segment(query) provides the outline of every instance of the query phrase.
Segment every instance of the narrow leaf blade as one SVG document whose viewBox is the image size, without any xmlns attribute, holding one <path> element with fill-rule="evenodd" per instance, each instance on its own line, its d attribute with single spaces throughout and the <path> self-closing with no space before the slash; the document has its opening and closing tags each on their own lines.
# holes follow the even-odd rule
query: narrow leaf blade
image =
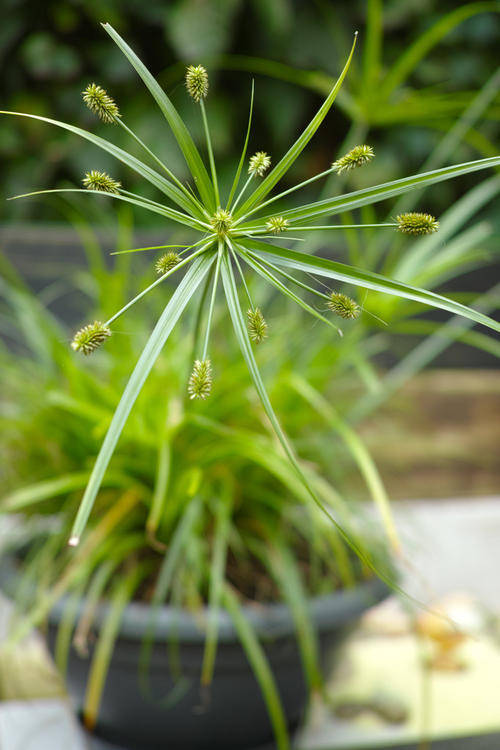
<svg viewBox="0 0 500 750">
<path fill-rule="evenodd" d="M 103 479 L 106 470 L 120 435 L 134 403 L 162 348 L 184 309 L 208 271 L 214 257 L 212 252 L 209 257 L 204 256 L 195 260 L 174 293 L 157 323 L 138 361 L 123 393 L 99 453 L 77 514 L 71 533 L 72 544 L 77 544 L 87 521 Z"/>
<path fill-rule="evenodd" d="M 396 296 L 414 300 L 430 306 L 463 316 L 494 330 L 500 332 L 500 323 L 485 315 L 475 310 L 436 293 L 417 288 L 388 278 L 376 273 L 324 258 L 310 255 L 290 249 L 260 242 L 256 240 L 246 239 L 240 243 L 246 247 L 255 250 L 275 263 L 282 263 L 287 266 L 318 275 L 323 276 L 365 288 L 383 292 Z"/>
<path fill-rule="evenodd" d="M 182 119 L 169 98 L 146 67 L 130 47 L 109 23 L 104 23 L 103 27 L 127 58 L 143 81 L 158 105 L 170 126 L 188 165 L 204 203 L 215 208 L 213 187 L 200 155 Z"/>
<path fill-rule="evenodd" d="M 269 174 L 241 207 L 235 215 L 240 216 L 245 214 L 266 196 L 289 169 L 311 139 L 323 121 L 334 102 L 350 66 L 357 40 L 356 33 L 348 59 L 340 75 L 325 101 L 311 121 L 293 145 Z"/>
</svg>

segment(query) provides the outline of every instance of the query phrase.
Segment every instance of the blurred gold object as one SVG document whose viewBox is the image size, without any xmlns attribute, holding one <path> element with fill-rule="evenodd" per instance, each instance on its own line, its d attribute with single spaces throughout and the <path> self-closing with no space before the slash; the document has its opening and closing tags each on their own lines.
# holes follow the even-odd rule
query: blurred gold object
<svg viewBox="0 0 500 750">
<path fill-rule="evenodd" d="M 416 624 L 417 632 L 432 643 L 433 652 L 429 659 L 428 665 L 433 669 L 443 671 L 456 671 L 466 668 L 466 664 L 458 653 L 459 646 L 482 626 L 482 619 L 475 602 L 468 594 L 456 593 L 447 596 L 431 606 L 431 611 L 423 612 L 418 618 Z"/>
</svg>

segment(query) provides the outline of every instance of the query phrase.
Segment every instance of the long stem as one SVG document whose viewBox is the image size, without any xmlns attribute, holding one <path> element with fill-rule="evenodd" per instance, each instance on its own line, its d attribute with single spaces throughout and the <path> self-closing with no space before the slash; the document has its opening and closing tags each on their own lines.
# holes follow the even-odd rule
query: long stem
<svg viewBox="0 0 500 750">
<path fill-rule="evenodd" d="M 138 301 L 155 287 L 175 272 L 198 256 L 209 248 L 212 243 L 210 241 L 204 246 L 179 263 L 159 278 L 130 301 L 120 310 L 107 321 L 104 325 L 108 327 Z"/>
<path fill-rule="evenodd" d="M 388 227 L 397 227 L 398 223 L 382 223 L 378 224 L 373 224 L 331 225 L 309 226 L 288 226 L 280 233 L 284 235 L 289 231 L 322 231 L 329 230 L 352 229 L 362 229 Z M 248 235 L 258 235 L 262 232 L 269 232 L 269 228 L 250 228 L 249 229 L 245 228 L 244 233 Z M 279 237 L 278 233 L 275 237 Z"/>
<path fill-rule="evenodd" d="M 249 216 L 280 199 L 328 175 L 334 171 L 332 167 L 330 168 L 284 191 L 260 204 L 243 216 L 239 218 L 235 225 L 239 223 Z M 233 210 L 233 212 L 236 205 L 236 202 Z"/>
<path fill-rule="evenodd" d="M 329 300 L 329 296 L 322 292 L 313 288 L 284 271 L 281 267 L 270 263 L 260 256 L 250 250 L 246 249 L 247 254 L 268 268 L 272 269 L 298 286 L 309 292 L 318 296 L 325 300 Z"/>
<path fill-rule="evenodd" d="M 194 195 L 191 194 L 182 183 L 171 171 L 149 148 L 123 121 L 120 117 L 115 118 L 115 122 L 121 126 L 148 154 L 166 173 L 170 178 L 184 194 L 195 206 L 200 213 L 207 215 L 203 206 Z"/>
<path fill-rule="evenodd" d="M 216 170 L 211 140 L 205 108 L 203 99 L 200 99 L 200 106 L 206 138 L 210 165 L 214 189 L 216 206 L 220 206 L 220 201 L 218 183 Z"/>
<path fill-rule="evenodd" d="M 219 241 L 218 253 L 214 277 L 211 297 L 209 307 L 202 357 L 204 361 L 207 357 L 209 338 L 215 303 L 219 275 L 220 265 L 224 246 L 223 242 Z"/>
<path fill-rule="evenodd" d="M 245 291 L 249 301 L 250 308 L 254 311 L 254 306 L 252 300 L 241 266 L 237 254 L 234 249 L 231 243 L 227 241 L 232 255 L 239 272 Z"/>
<path fill-rule="evenodd" d="M 242 189 L 238 195 L 232 207 L 231 211 L 234 215 L 234 212 L 238 203 L 242 197 L 246 190 L 246 189 L 253 178 L 254 176 L 252 173 L 247 179 Z M 238 223 L 236 221 L 235 225 Z"/>
<path fill-rule="evenodd" d="M 147 204 L 153 207 L 164 210 L 166 206 L 158 202 L 153 200 L 126 190 L 120 188 L 119 193 L 126 196 L 131 198 L 138 199 L 142 202 Z M 209 224 L 205 223 L 199 219 L 194 216 L 189 215 L 189 219 L 194 222 L 201 227 L 206 228 L 210 228 Z M 171 211 L 177 209 L 167 209 Z M 182 214 L 182 212 L 178 212 L 176 213 Z M 184 214 L 187 216 L 189 214 Z"/>
<path fill-rule="evenodd" d="M 117 255 L 130 253 L 137 252 L 141 252 L 151 250 L 156 250 L 172 248 L 183 248 L 179 254 L 181 255 L 189 250 L 215 238 L 215 234 L 211 234 L 213 235 L 205 236 L 200 240 L 193 244 L 188 246 L 179 244 L 156 246 L 145 247 L 112 252 L 110 255 Z"/>
</svg>

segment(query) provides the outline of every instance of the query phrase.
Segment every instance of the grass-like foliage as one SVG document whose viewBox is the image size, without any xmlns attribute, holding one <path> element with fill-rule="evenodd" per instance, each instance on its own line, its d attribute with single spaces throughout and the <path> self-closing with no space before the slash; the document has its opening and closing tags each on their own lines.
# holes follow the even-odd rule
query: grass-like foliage
<svg viewBox="0 0 500 750">
<path fill-rule="evenodd" d="M 498 331 L 500 325 L 482 313 L 440 295 L 361 268 L 337 262 L 278 244 L 282 240 L 320 229 L 335 231 L 346 227 L 342 224 L 319 224 L 315 222 L 451 178 L 500 164 L 500 156 L 448 167 L 284 210 L 277 216 L 272 210 L 272 203 L 323 177 L 363 166 L 374 156 L 371 147 L 361 144 L 334 162 L 325 171 L 283 192 L 270 195 L 310 141 L 332 107 L 353 58 L 356 38 L 341 74 L 317 113 L 279 162 L 272 167 L 269 155 L 261 150 L 249 159 L 247 180 L 239 190 L 251 129 L 253 88 L 248 127 L 237 172 L 228 196 L 221 195 L 205 105 L 209 89 L 208 74 L 202 66 L 190 66 L 186 73 L 186 91 L 199 108 L 207 145 L 208 169 L 175 106 L 131 48 L 108 23 L 103 27 L 131 63 L 161 110 L 176 139 L 193 179 L 193 185 L 184 185 L 126 124 L 118 106 L 102 87 L 91 83 L 84 92 L 85 103 L 111 127 L 122 127 L 141 148 L 154 168 L 110 142 L 72 125 L 31 114 L 11 113 L 48 122 L 81 136 L 116 157 L 158 189 L 168 203 L 146 199 L 128 191 L 108 174 L 94 170 L 84 177 L 84 188 L 74 190 L 103 195 L 151 211 L 186 227 L 186 246 L 178 249 L 179 260 L 107 320 L 90 324 L 77 333 L 72 346 L 87 355 L 107 338 L 118 318 L 171 275 L 183 273 L 178 285 L 164 309 L 131 374 L 105 436 L 70 534 L 69 544 L 78 545 L 119 438 L 133 406 L 161 350 L 193 296 L 203 299 L 199 321 L 204 328 L 195 357 L 193 372 L 186 385 L 192 398 L 207 399 L 218 368 L 210 359 L 210 334 L 217 293 L 222 285 L 235 334 L 261 402 L 293 469 L 313 500 L 320 505 L 343 536 L 367 564 L 371 563 L 339 524 L 306 477 L 272 407 L 256 361 L 253 347 L 267 332 L 264 316 L 249 294 L 244 273 L 250 270 L 333 329 L 332 336 L 339 336 L 338 323 L 358 312 L 357 306 L 346 297 L 339 297 L 334 289 L 327 293 L 313 288 L 303 280 L 313 275 L 408 299 L 457 314 Z M 430 214 L 404 213 L 392 221 L 364 228 L 377 228 L 381 232 L 401 232 L 408 235 L 432 234 L 439 224 Z M 326 317 L 304 299 L 303 292 L 320 299 L 329 310 Z M 51 190 L 26 194 L 37 195 Z"/>
</svg>

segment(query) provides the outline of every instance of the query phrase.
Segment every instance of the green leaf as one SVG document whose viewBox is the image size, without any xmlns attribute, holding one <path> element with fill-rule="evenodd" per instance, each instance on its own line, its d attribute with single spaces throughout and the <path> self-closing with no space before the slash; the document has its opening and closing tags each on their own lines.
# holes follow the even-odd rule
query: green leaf
<svg viewBox="0 0 500 750">
<path fill-rule="evenodd" d="M 349 68 L 356 44 L 357 37 L 356 33 L 348 59 L 340 75 L 325 101 L 316 114 L 297 140 L 280 161 L 239 209 L 236 214 L 237 217 L 244 215 L 267 195 L 289 169 L 311 139 L 323 121 L 334 102 Z"/>
<path fill-rule="evenodd" d="M 415 175 L 332 198 L 329 198 L 296 208 L 283 211 L 280 215 L 291 221 L 299 219 L 311 219 L 318 216 L 327 215 L 334 215 L 349 210 L 384 200 L 420 187 L 427 186 L 465 174 L 500 165 L 500 156 L 488 158 L 451 166 L 425 173 Z M 259 219 L 263 223 L 274 215 L 271 214 Z M 238 228 L 243 231 L 247 228 L 243 223 Z M 294 229 L 292 224 L 289 229 Z"/>
<path fill-rule="evenodd" d="M 295 373 L 291 373 L 289 380 L 291 387 L 314 408 L 317 413 L 341 436 L 355 460 L 381 516 L 387 536 L 395 552 L 399 552 L 401 548 L 388 497 L 382 480 L 375 464 L 365 445 L 356 432 L 337 412 L 327 400 L 303 378 Z"/>
<path fill-rule="evenodd" d="M 109 605 L 109 611 L 99 636 L 91 664 L 88 679 L 83 712 L 84 722 L 87 728 L 92 730 L 96 724 L 101 697 L 110 663 L 115 641 L 118 635 L 120 622 L 125 608 L 131 599 L 135 590 L 148 571 L 144 563 L 123 574 L 116 583 Z"/>
<path fill-rule="evenodd" d="M 188 165 L 202 199 L 206 206 L 215 210 L 214 189 L 200 155 L 182 119 L 168 97 L 152 75 L 130 47 L 115 30 L 110 24 L 104 22 L 103 27 L 130 62 L 154 98 L 170 126 Z"/>
<path fill-rule="evenodd" d="M 90 195 L 95 195 L 120 200 L 161 215 L 174 221 L 191 227 L 200 231 L 200 223 L 189 216 L 175 210 L 150 201 L 142 200 L 139 195 L 136 199 L 122 194 L 105 192 L 101 191 L 77 188 L 65 188 L 63 189 L 55 189 L 41 190 L 14 196 L 7 200 L 14 200 L 46 194 L 73 193 L 82 193 Z"/>
<path fill-rule="evenodd" d="M 313 307 L 307 303 L 299 296 L 293 292 L 283 283 L 272 274 L 269 270 L 256 260 L 254 255 L 243 250 L 242 253 L 247 264 L 282 293 L 301 307 L 310 314 L 332 328 L 338 333 L 339 330 L 334 323 L 326 318 Z"/>
<path fill-rule="evenodd" d="M 409 46 L 389 71 L 382 84 L 381 96 L 386 98 L 393 90 L 404 82 L 423 58 L 443 37 L 468 18 L 479 13 L 498 12 L 500 5 L 496 2 L 474 2 L 460 7 L 440 17 L 438 21 L 425 32 L 419 36 L 415 42 Z"/>
<path fill-rule="evenodd" d="M 215 526 L 214 531 L 212 561 L 209 576 L 210 585 L 208 607 L 209 605 L 207 631 L 202 668 L 201 685 L 209 685 L 212 679 L 215 663 L 218 635 L 219 611 L 225 578 L 225 573 L 228 539 L 231 529 L 230 523 L 231 495 L 227 491 L 216 500 Z"/>
<path fill-rule="evenodd" d="M 240 639 L 263 695 L 275 735 L 277 750 L 290 750 L 290 743 L 283 709 L 275 680 L 264 651 L 251 624 L 242 611 L 235 595 L 230 587 L 226 584 L 224 591 L 224 603 L 232 619 Z"/>
<path fill-rule="evenodd" d="M 156 187 L 178 205 L 185 209 L 189 214 L 193 216 L 193 205 L 179 189 L 157 172 L 127 152 L 104 139 L 80 128 L 54 119 L 32 114 L 0 110 L 0 114 L 19 116 L 37 120 L 48 123 L 69 131 L 89 141 L 121 161 Z"/>
<path fill-rule="evenodd" d="M 268 556 L 268 570 L 277 582 L 285 600 L 289 607 L 294 621 L 304 670 L 311 691 L 318 690 L 322 687 L 323 679 L 321 673 L 317 635 L 309 612 L 307 596 L 304 585 L 297 562 L 290 549 L 282 538 L 278 537 L 267 550 Z"/>
<path fill-rule="evenodd" d="M 195 260 L 169 301 L 142 352 L 120 400 L 102 445 L 78 511 L 71 533 L 72 542 L 77 544 L 85 526 L 117 442 L 134 403 L 146 379 L 170 334 L 184 309 L 208 271 L 213 261 L 214 256 L 212 252 L 208 257 L 204 256 Z"/>
<path fill-rule="evenodd" d="M 276 263 L 282 263 L 287 266 L 318 275 L 323 276 L 365 288 L 383 292 L 396 296 L 409 299 L 465 317 L 500 332 L 500 323 L 475 310 L 436 293 L 410 286 L 398 281 L 390 279 L 378 274 L 341 263 L 251 239 L 246 239 L 240 243 L 245 247 L 255 250 Z"/>
<path fill-rule="evenodd" d="M 88 482 L 90 474 L 88 471 L 63 475 L 54 479 L 46 480 L 18 489 L 2 498 L 0 505 L 0 511 L 14 513 L 37 503 L 55 498 L 83 488 Z M 103 484 L 108 487 L 127 487 L 130 483 L 130 476 L 108 473 L 103 480 Z"/>
<path fill-rule="evenodd" d="M 254 81 L 252 80 L 250 107 L 246 136 L 242 152 L 238 166 L 227 203 L 227 209 L 229 209 L 237 189 L 246 155 L 248 144 L 251 127 L 253 111 L 254 91 Z"/>
<path fill-rule="evenodd" d="M 450 342 L 458 339 L 472 327 L 472 321 L 459 316 L 455 316 L 443 324 L 431 335 L 426 337 L 419 345 L 415 347 L 386 374 L 381 382 L 381 389 L 376 393 L 371 393 L 358 400 L 348 416 L 350 422 L 356 422 L 365 417 L 384 401 L 410 378 L 419 372 L 449 346 Z M 494 310 L 498 307 L 498 295 L 500 291 L 500 283 L 496 285 L 476 299 L 475 304 L 486 312 Z"/>
</svg>

